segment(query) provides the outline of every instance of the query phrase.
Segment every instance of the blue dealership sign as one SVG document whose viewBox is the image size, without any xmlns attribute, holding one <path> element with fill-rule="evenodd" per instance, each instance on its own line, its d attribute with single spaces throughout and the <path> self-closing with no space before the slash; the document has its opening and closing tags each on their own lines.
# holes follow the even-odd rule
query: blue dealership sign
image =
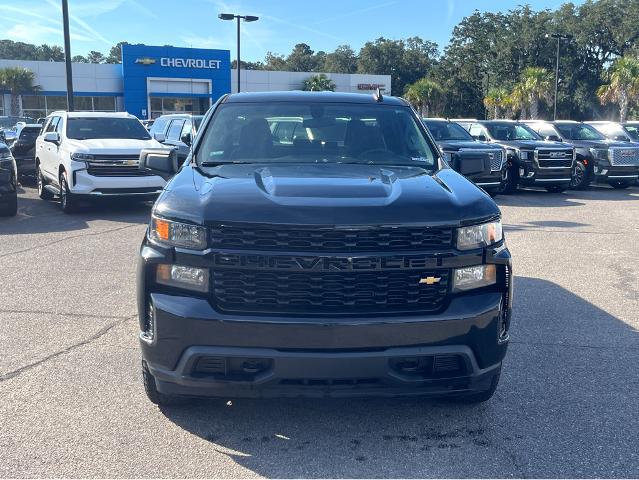
<svg viewBox="0 0 639 480">
<path fill-rule="evenodd" d="M 219 97 L 231 91 L 230 64 L 230 52 L 225 50 L 201 49 L 124 44 L 122 48 L 122 67 L 125 110 L 141 118 L 149 117 L 149 96 L 164 97 L 206 97 L 212 102 L 216 101 Z M 185 92 L 184 85 L 188 82 L 199 87 L 195 90 Z"/>
</svg>

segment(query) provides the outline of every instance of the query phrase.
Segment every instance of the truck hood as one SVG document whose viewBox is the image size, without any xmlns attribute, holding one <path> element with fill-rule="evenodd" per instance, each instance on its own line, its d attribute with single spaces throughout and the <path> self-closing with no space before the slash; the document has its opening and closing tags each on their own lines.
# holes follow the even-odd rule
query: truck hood
<svg viewBox="0 0 639 480">
<path fill-rule="evenodd" d="M 537 148 L 572 148 L 572 145 L 566 143 L 560 142 L 537 140 L 504 141 L 495 141 L 495 143 L 503 146 L 508 148 L 512 148 L 529 150 L 533 150 Z"/>
<path fill-rule="evenodd" d="M 450 168 L 443 169 L 433 174 L 418 167 L 402 167 L 334 164 L 328 165 L 251 165 L 247 164 L 200 168 L 190 165 L 185 166 L 169 183 L 155 205 L 155 213 L 168 218 L 187 220 L 199 224 L 231 222 L 308 225 L 377 225 L 410 224 L 455 225 L 474 223 L 499 215 L 500 211 L 491 198 L 476 186 Z"/>
<path fill-rule="evenodd" d="M 498 151 L 502 149 L 497 145 L 485 142 L 462 140 L 443 140 L 437 142 L 438 146 L 442 149 L 448 151 L 456 151 L 460 149 L 469 149 L 492 150 Z"/>
<path fill-rule="evenodd" d="M 66 139 L 67 147 L 74 152 L 92 154 L 139 154 L 141 149 L 148 148 L 165 148 L 162 144 L 153 139 L 144 140 L 130 139 L 90 139 L 84 140 Z"/>
</svg>

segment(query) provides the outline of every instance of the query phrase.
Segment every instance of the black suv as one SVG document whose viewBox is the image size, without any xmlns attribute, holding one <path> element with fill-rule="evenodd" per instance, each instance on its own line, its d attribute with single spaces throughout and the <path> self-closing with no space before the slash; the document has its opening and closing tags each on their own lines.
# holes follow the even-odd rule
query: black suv
<svg viewBox="0 0 639 480">
<path fill-rule="evenodd" d="M 482 158 L 490 167 L 483 173 L 467 177 L 477 185 L 483 188 L 492 196 L 502 192 L 507 182 L 507 166 L 505 149 L 497 145 L 485 142 L 476 141 L 465 129 L 458 124 L 449 120 L 426 118 L 422 120 L 440 148 L 446 160 L 456 171 L 463 173 L 465 161 Z"/>
<path fill-rule="evenodd" d="M 207 112 L 188 161 L 177 171 L 175 151 L 143 150 L 139 167 L 171 179 L 153 207 L 151 222 L 141 248 L 138 272 L 138 304 L 143 376 L 148 397 L 157 404 L 179 401 L 181 396 L 250 397 L 279 396 L 445 395 L 473 402 L 488 400 L 496 389 L 507 345 L 512 302 L 511 257 L 503 238 L 499 209 L 489 196 L 443 162 L 419 118 L 404 100 L 392 97 L 326 92 L 275 92 L 226 95 Z M 301 136 L 273 135 L 273 124 L 286 118 L 302 121 Z"/>
<path fill-rule="evenodd" d="M 509 120 L 486 120 L 484 121 L 473 121 L 459 122 L 475 139 L 495 143 L 507 148 L 509 169 L 506 192 L 513 192 L 518 185 L 527 186 L 543 186 L 550 192 L 561 192 L 568 188 L 571 180 L 575 154 L 573 146 L 564 143 L 546 141 L 523 123 Z"/>
<path fill-rule="evenodd" d="M 175 147 L 177 150 L 178 161 L 180 165 L 184 162 L 190 153 L 191 145 L 203 118 L 203 115 L 181 114 L 166 114 L 155 119 L 149 131 L 153 138 L 165 145 Z"/>
<path fill-rule="evenodd" d="M 10 150 L 6 144 L 0 142 L 0 216 L 13 216 L 17 214 L 17 169 L 15 161 Z"/>
<path fill-rule="evenodd" d="M 607 139 L 604 135 L 590 125 L 584 123 L 572 121 L 557 121 L 553 122 L 539 121 L 528 121 L 528 125 L 539 134 L 547 139 L 561 141 L 572 144 L 576 150 L 576 160 L 570 187 L 580 189 L 587 188 L 592 181 L 608 184 L 615 188 L 625 188 L 634 183 L 639 175 L 639 145 L 626 142 L 621 142 Z"/>
<path fill-rule="evenodd" d="M 42 130 L 42 125 L 36 124 L 26 124 L 19 128 L 16 135 L 16 139 L 11 145 L 11 150 L 17 165 L 19 175 L 35 175 L 35 146 L 36 140 Z"/>
</svg>

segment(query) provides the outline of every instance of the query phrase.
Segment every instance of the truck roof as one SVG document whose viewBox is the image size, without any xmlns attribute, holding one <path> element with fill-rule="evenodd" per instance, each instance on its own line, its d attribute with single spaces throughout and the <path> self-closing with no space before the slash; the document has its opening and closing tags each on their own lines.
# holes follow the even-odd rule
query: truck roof
<svg viewBox="0 0 639 480">
<path fill-rule="evenodd" d="M 226 103 L 255 103 L 278 102 L 302 102 L 325 103 L 348 103 L 377 104 L 407 106 L 408 104 L 404 99 L 388 95 L 382 95 L 381 101 L 377 101 L 376 96 L 369 94 L 338 92 L 317 92 L 295 91 L 275 91 L 273 92 L 246 92 L 229 95 L 222 101 Z"/>
</svg>

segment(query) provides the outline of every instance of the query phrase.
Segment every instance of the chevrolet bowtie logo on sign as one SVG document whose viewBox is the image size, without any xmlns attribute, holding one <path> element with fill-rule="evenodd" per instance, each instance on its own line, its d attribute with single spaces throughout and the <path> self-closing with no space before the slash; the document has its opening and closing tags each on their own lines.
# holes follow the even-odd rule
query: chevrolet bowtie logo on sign
<svg viewBox="0 0 639 480">
<path fill-rule="evenodd" d="M 422 284 L 431 285 L 439 283 L 441 279 L 441 277 L 436 277 L 431 276 L 423 278 L 419 279 L 419 284 Z"/>
<path fill-rule="evenodd" d="M 141 58 L 137 58 L 135 61 L 136 64 L 149 65 L 155 64 L 156 62 L 156 60 L 152 58 L 148 57 L 145 57 Z"/>
</svg>

